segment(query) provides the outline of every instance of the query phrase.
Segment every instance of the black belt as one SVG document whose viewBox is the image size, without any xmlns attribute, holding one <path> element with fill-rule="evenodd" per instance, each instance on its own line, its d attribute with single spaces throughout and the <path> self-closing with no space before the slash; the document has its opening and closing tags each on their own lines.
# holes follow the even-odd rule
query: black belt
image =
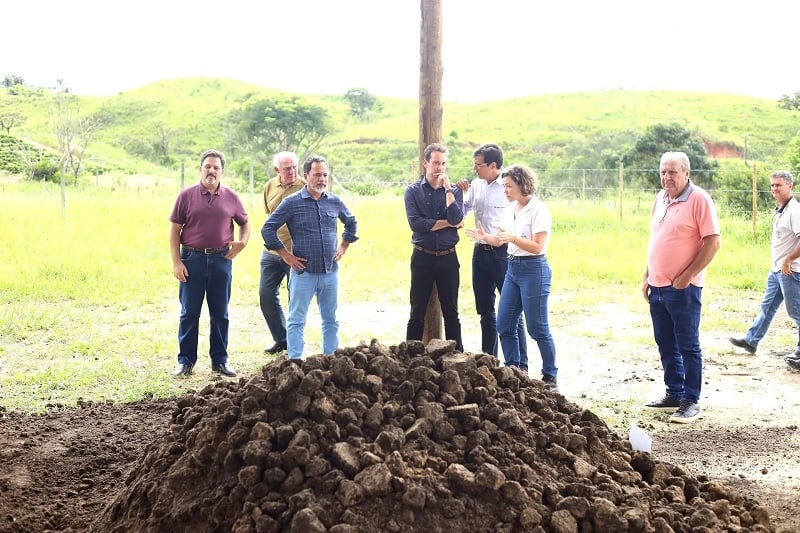
<svg viewBox="0 0 800 533">
<path fill-rule="evenodd" d="M 426 249 L 420 246 L 415 244 L 414 249 L 421 251 L 426 254 L 436 256 L 443 256 L 451 254 L 456 252 L 455 247 L 445 250 L 439 251 Z"/>
<path fill-rule="evenodd" d="M 223 253 L 226 253 L 230 251 L 230 247 L 216 248 L 195 248 L 184 245 L 181 245 L 183 249 L 192 252 L 202 253 L 208 255 Z"/>
<path fill-rule="evenodd" d="M 538 255 L 525 255 L 521 256 L 509 255 L 508 258 L 509 261 L 537 260 L 546 260 L 546 254 L 540 254 Z"/>
<path fill-rule="evenodd" d="M 488 244 L 479 243 L 475 243 L 475 247 L 482 250 L 491 251 L 500 250 L 504 250 L 507 248 L 507 244 L 504 244 L 496 247 Z"/>
</svg>

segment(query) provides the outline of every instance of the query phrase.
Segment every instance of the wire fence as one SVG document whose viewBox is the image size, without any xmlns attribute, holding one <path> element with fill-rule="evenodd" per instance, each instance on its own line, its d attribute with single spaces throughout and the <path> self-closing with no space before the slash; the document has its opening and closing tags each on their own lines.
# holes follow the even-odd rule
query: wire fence
<svg viewBox="0 0 800 533">
<path fill-rule="evenodd" d="M 623 204 L 650 207 L 653 197 L 661 188 L 658 168 L 631 168 L 619 169 L 595 168 L 539 169 L 537 195 L 544 199 L 555 200 L 586 200 L 614 205 Z M 720 207 L 735 215 L 748 216 L 754 212 L 770 209 L 774 203 L 769 187 L 769 178 L 773 169 L 746 168 L 743 164 L 732 180 L 730 170 L 692 170 L 692 180 L 708 191 Z M 367 196 L 382 194 L 402 195 L 406 187 L 421 178 L 415 165 L 409 164 L 405 170 L 398 171 L 397 179 L 377 179 L 371 176 L 372 166 L 340 165 L 331 168 L 331 190 L 340 194 Z M 136 175 L 101 175 L 82 180 L 79 188 L 127 191 L 134 190 L 141 194 L 164 194 L 195 183 L 197 178 L 193 170 L 184 169 L 171 178 Z M 260 195 L 267 180 L 273 177 L 251 167 L 249 175 L 225 174 L 224 183 L 240 193 L 249 195 L 253 205 L 260 202 Z M 476 176 L 471 166 L 451 165 L 447 169 L 452 183 L 461 179 L 474 180 Z M 42 190 L 53 192 L 58 189 L 58 184 L 42 183 Z M 796 176 L 800 177 L 800 169 L 790 169 Z M 6 180 L 1 180 L 4 190 Z"/>
</svg>

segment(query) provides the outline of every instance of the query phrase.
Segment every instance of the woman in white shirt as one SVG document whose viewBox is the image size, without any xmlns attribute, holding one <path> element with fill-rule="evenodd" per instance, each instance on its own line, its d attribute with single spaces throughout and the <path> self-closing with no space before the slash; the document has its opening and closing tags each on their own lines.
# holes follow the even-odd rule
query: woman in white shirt
<svg viewBox="0 0 800 533">
<path fill-rule="evenodd" d="M 542 381 L 552 389 L 557 389 L 557 374 L 555 344 L 549 328 L 548 313 L 548 302 L 552 276 L 552 272 L 546 258 L 546 250 L 551 230 L 551 216 L 549 210 L 535 195 L 538 180 L 534 171 L 522 165 L 512 165 L 503 169 L 501 176 L 505 193 L 510 202 L 506 210 L 502 226 L 496 234 L 486 234 L 480 226 L 474 230 L 465 230 L 469 236 L 496 246 L 508 243 L 509 263 L 498 308 L 497 326 L 506 366 L 520 366 L 518 336 L 516 328 L 520 315 L 524 312 L 528 333 L 537 343 L 542 359 Z"/>
</svg>

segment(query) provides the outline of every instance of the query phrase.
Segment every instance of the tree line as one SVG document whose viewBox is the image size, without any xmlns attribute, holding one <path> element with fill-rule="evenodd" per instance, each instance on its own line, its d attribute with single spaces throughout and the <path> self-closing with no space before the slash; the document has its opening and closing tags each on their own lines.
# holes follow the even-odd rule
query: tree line
<svg viewBox="0 0 800 533">
<path fill-rule="evenodd" d="M 566 152 L 571 159 L 554 162 L 528 150 L 523 154 L 512 146 L 507 150 L 509 158 L 555 175 L 560 168 L 601 168 L 612 170 L 624 165 L 626 187 L 653 189 L 660 188 L 658 173 L 649 171 L 664 150 L 687 152 L 693 169 L 703 169 L 696 177 L 704 187 L 731 191 L 750 190 L 752 172 L 745 166 L 734 172 L 720 168 L 718 161 L 710 157 L 701 136 L 676 123 L 658 123 L 638 132 L 625 132 L 626 138 L 617 136 L 574 143 Z M 229 151 L 233 167 L 232 175 L 245 175 L 252 161 L 260 165 L 259 174 L 270 171 L 272 154 L 285 150 L 293 151 L 302 156 L 324 150 L 337 125 L 326 108 L 298 96 L 265 96 L 261 94 L 246 94 L 235 101 L 224 120 L 225 149 Z M 112 110 L 102 105 L 88 114 L 81 107 L 81 100 L 65 88 L 62 79 L 51 97 L 51 117 L 53 132 L 57 141 L 57 155 L 24 144 L 0 143 L 4 155 L 0 159 L 0 168 L 23 173 L 31 179 L 77 183 L 83 173 L 97 174 L 104 171 L 102 166 L 86 167 L 85 158 L 89 146 L 99 133 L 133 110 Z M 179 127 L 156 121 L 145 134 L 132 134 L 118 140 L 124 149 L 134 156 L 162 166 L 175 168 L 177 162 L 194 156 L 195 148 L 185 143 Z M 20 100 L 30 95 L 21 77 L 9 73 L 2 82 L 10 98 L 0 98 L 0 127 L 8 137 L 27 120 L 20 109 Z M 363 88 L 352 88 L 343 96 L 350 118 L 359 121 L 371 121 L 382 109 L 382 101 Z M 371 173 L 350 164 L 354 171 L 349 175 L 339 172 L 338 178 L 356 183 L 380 179 L 382 169 L 371 169 Z M 416 156 L 416 146 L 408 145 L 404 154 L 390 154 L 397 160 L 387 162 L 388 173 L 397 173 L 398 164 L 405 168 Z M 452 161 L 471 158 L 469 147 L 461 147 L 454 133 L 444 142 L 453 148 Z M 551 189 L 586 188 L 575 175 L 565 175 L 560 182 L 548 184 Z M 791 167 L 800 169 L 800 136 L 793 141 Z M 784 96 L 778 104 L 800 110 L 800 92 L 793 97 Z M 595 189 L 617 188 L 611 172 L 605 177 L 610 183 L 594 183 Z M 752 203 L 747 195 L 728 199 L 746 209 Z M 15 160 L 9 161 L 8 151 L 16 152 Z M 768 186 L 769 178 L 760 178 Z"/>
</svg>

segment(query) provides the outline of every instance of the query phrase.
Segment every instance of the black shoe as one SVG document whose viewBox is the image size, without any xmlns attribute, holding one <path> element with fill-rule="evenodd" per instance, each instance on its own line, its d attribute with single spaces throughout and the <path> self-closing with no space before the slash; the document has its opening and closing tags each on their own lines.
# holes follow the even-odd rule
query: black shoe
<svg viewBox="0 0 800 533">
<path fill-rule="evenodd" d="M 176 377 L 183 376 L 187 376 L 192 374 L 193 368 L 194 365 L 190 364 L 182 363 L 178 365 L 175 371 L 172 372 L 172 375 Z"/>
<path fill-rule="evenodd" d="M 742 348 L 751 355 L 756 353 L 756 347 L 746 342 L 744 338 L 738 338 L 730 337 L 729 342 L 735 346 Z"/>
<path fill-rule="evenodd" d="M 558 393 L 558 386 L 556 377 L 550 375 L 545 374 L 542 376 L 542 380 L 546 388 Z"/>
<path fill-rule="evenodd" d="M 680 406 L 670 418 L 670 422 L 681 423 L 689 423 L 703 416 L 698 404 L 688 401 L 681 401 Z"/>
<path fill-rule="evenodd" d="M 681 405 L 681 401 L 677 398 L 667 395 L 662 398 L 648 403 L 644 405 L 644 409 L 649 410 L 671 412 L 675 412 Z"/>
<path fill-rule="evenodd" d="M 796 370 L 800 370 L 800 358 L 794 359 L 796 358 L 786 357 L 785 360 L 787 364 L 791 367 Z"/>
<path fill-rule="evenodd" d="M 277 354 L 282 352 L 288 348 L 286 342 L 280 342 L 278 341 L 271 347 L 265 349 L 264 352 L 266 354 Z"/>
<path fill-rule="evenodd" d="M 232 368 L 225 363 L 219 364 L 212 364 L 212 372 L 218 373 L 225 376 L 230 377 L 236 377 L 236 372 Z"/>
</svg>

